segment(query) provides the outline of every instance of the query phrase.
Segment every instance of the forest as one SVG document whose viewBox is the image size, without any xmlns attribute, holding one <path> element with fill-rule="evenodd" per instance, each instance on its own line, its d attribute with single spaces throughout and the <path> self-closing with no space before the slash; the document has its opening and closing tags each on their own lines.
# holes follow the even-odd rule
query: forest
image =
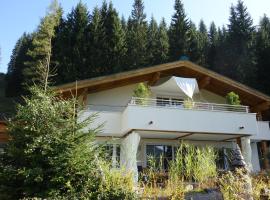
<svg viewBox="0 0 270 200">
<path fill-rule="evenodd" d="M 52 85 L 54 85 L 116 73 L 179 60 L 183 57 L 206 68 L 217 72 L 270 95 L 270 81 L 268 77 L 270 70 L 270 20 L 264 13 L 261 18 L 259 25 L 255 25 L 243 1 L 239 0 L 236 4 L 231 6 L 230 10 L 229 23 L 225 26 L 217 27 L 213 21 L 208 27 L 202 19 L 197 26 L 186 14 L 182 0 L 175 0 L 174 9 L 170 23 L 166 23 L 164 18 L 158 23 L 153 16 L 147 22 L 143 0 L 134 0 L 132 11 L 128 19 L 121 17 L 112 2 L 103 1 L 102 6 L 89 11 L 86 5 L 80 2 L 64 17 L 62 9 L 58 10 L 53 22 L 42 24 L 33 33 L 25 33 L 18 39 L 11 56 L 6 77 L 6 97 L 17 97 L 27 93 L 25 88 L 39 82 L 42 75 L 37 70 L 38 60 L 44 56 L 46 46 L 51 46 L 51 57 L 50 64 Z M 41 38 L 43 33 L 37 30 L 45 30 L 51 23 L 55 23 L 55 33 L 50 43 L 43 45 L 45 49 L 36 48 L 37 38 Z"/>
</svg>

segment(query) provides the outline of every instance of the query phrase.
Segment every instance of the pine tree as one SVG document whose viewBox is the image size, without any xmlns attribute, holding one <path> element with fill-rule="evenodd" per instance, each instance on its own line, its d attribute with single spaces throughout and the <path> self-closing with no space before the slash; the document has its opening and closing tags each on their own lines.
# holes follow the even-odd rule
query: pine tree
<svg viewBox="0 0 270 200">
<path fill-rule="evenodd" d="M 199 42 L 199 34 L 197 30 L 196 25 L 191 21 L 190 20 L 189 25 L 190 27 L 188 33 L 188 39 L 189 37 L 188 44 L 187 55 L 192 62 L 196 62 L 198 61 L 200 57 Z"/>
<path fill-rule="evenodd" d="M 256 47 L 257 67 L 258 73 L 257 80 L 259 84 L 258 88 L 268 94 L 270 94 L 270 82 L 268 77 L 270 72 L 270 26 L 270 22 L 269 18 L 265 15 L 264 15 L 260 22 L 259 27 L 257 34 L 256 41 Z"/>
<path fill-rule="evenodd" d="M 164 63 L 168 61 L 169 47 L 169 41 L 167 27 L 166 23 L 164 18 L 163 17 L 159 25 L 158 34 L 158 47 L 157 51 L 156 62 L 157 64 Z"/>
<path fill-rule="evenodd" d="M 132 69 L 144 66 L 146 65 L 147 45 L 147 27 L 146 16 L 144 12 L 144 6 L 142 0 L 135 0 L 133 5 L 133 9 L 131 15 L 132 16 L 128 19 L 127 32 L 126 38 L 127 46 L 127 51 L 126 62 L 127 60 L 126 67 L 128 69 Z"/>
<path fill-rule="evenodd" d="M 209 69 L 216 70 L 215 67 L 215 63 L 214 65 L 216 58 L 217 54 L 218 38 L 218 32 L 216 26 L 214 22 L 213 21 L 210 25 L 209 34 L 209 49 L 207 53 L 207 61 L 209 68 Z"/>
<path fill-rule="evenodd" d="M 170 51 L 169 56 L 170 54 L 170 60 L 173 61 L 178 60 L 179 58 L 187 53 L 188 46 L 188 42 L 189 38 L 188 39 L 188 34 L 190 27 L 189 21 L 186 16 L 183 5 L 181 1 L 182 0 L 175 0 L 175 6 L 174 4 L 175 13 L 172 18 L 171 24 L 169 30 L 169 37 Z"/>
<path fill-rule="evenodd" d="M 100 75 L 104 73 L 103 67 L 103 60 L 102 55 L 103 57 L 103 52 L 105 36 L 105 32 L 103 24 L 102 25 L 102 20 L 99 8 L 95 7 L 91 15 L 90 19 L 90 23 L 88 29 L 87 40 L 86 44 L 88 49 L 89 58 L 88 56 L 88 63 L 89 69 L 88 67 L 87 73 L 89 78 L 94 77 Z"/>
<path fill-rule="evenodd" d="M 227 57 L 230 67 L 231 65 L 231 70 L 229 70 L 229 76 L 237 80 L 250 85 L 254 85 L 256 72 L 255 65 L 254 36 L 254 30 L 253 22 L 243 2 L 239 0 L 236 6 L 231 6 L 231 13 L 229 21 L 228 30 L 229 53 L 227 53 L 228 57 Z"/>
<path fill-rule="evenodd" d="M 158 55 L 157 55 L 159 47 L 158 44 L 158 39 L 159 41 L 158 34 L 158 25 L 156 21 L 152 15 L 148 28 L 147 33 L 147 63 L 148 65 L 152 65 L 157 64 L 157 60 L 156 60 Z"/>
<path fill-rule="evenodd" d="M 84 73 L 88 70 L 87 61 L 88 55 L 86 43 L 86 33 L 89 22 L 89 16 L 86 5 L 81 2 L 79 2 L 76 7 L 72 9 L 71 13 L 67 14 L 67 19 L 62 21 L 60 25 L 61 29 L 57 35 L 55 46 L 56 59 L 59 63 L 57 72 L 62 82 L 69 82 L 85 78 L 86 73 Z M 58 53 L 56 50 L 61 50 Z"/>
<path fill-rule="evenodd" d="M 52 66 L 50 66 L 50 62 L 52 51 L 52 41 L 55 36 L 55 29 L 59 24 L 62 12 L 56 0 L 51 5 L 47 15 L 42 19 L 37 31 L 33 36 L 32 44 L 32 48 L 28 50 L 28 55 L 31 56 L 32 60 L 26 64 L 30 67 L 24 70 L 24 75 L 26 76 L 25 81 L 28 86 L 35 84 L 44 83 L 45 91 L 49 80 L 49 76 Z"/>
<path fill-rule="evenodd" d="M 19 39 L 16 43 L 16 44 L 12 52 L 12 53 L 8 67 L 6 78 L 7 84 L 5 91 L 7 97 L 18 97 L 26 93 L 25 88 L 23 84 L 25 82 L 25 78 L 23 74 L 23 72 L 28 66 L 24 64 L 28 61 L 32 60 L 31 59 L 29 55 L 27 55 L 27 53 L 31 46 L 32 40 L 32 36 L 29 34 L 24 33 Z"/>
<path fill-rule="evenodd" d="M 103 50 L 103 60 L 105 61 L 104 65 L 105 69 L 104 74 L 109 74 L 113 73 L 118 72 L 121 70 L 121 66 L 123 65 L 123 59 L 125 56 L 126 51 L 125 44 L 125 34 L 119 17 L 117 12 L 113 6 L 111 2 L 110 3 L 107 12 L 105 12 L 103 17 L 103 11 L 101 10 L 102 19 L 102 23 L 104 27 L 105 33 L 105 41 L 106 45 L 104 45 L 105 47 Z"/>
<path fill-rule="evenodd" d="M 199 24 L 199 42 L 200 56 L 199 61 L 198 59 L 197 63 L 205 67 L 208 67 L 207 58 L 209 47 L 208 35 L 207 28 L 203 20 L 201 20 Z"/>
</svg>

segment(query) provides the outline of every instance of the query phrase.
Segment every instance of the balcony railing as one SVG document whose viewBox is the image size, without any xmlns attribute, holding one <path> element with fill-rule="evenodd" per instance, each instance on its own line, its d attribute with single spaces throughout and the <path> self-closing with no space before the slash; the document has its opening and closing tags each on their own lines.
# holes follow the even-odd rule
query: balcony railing
<svg viewBox="0 0 270 200">
<path fill-rule="evenodd" d="M 249 108 L 248 106 L 236 105 L 223 104 L 207 103 L 200 102 L 186 101 L 170 100 L 172 99 L 167 100 L 163 99 L 158 99 L 142 98 L 132 97 L 128 105 L 138 105 L 143 106 L 158 107 L 162 107 L 180 109 L 198 110 L 217 111 L 237 112 L 242 113 L 249 113 Z"/>
</svg>

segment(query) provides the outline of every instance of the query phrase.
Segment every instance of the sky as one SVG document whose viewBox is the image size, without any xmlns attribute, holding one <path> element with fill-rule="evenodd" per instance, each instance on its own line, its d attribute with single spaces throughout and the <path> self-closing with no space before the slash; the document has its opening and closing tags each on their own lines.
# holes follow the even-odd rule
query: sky
<svg viewBox="0 0 270 200">
<path fill-rule="evenodd" d="M 52 0 L 0 0 L 0 46 L 1 50 L 0 57 L 0 72 L 6 72 L 8 63 L 10 59 L 11 54 L 16 42 L 24 32 L 32 32 L 35 30 L 41 19 L 46 13 L 47 8 L 51 1 Z M 187 14 L 190 19 L 198 25 L 199 22 L 202 18 L 208 27 L 213 20 L 217 26 L 227 25 L 229 16 L 229 9 L 232 4 L 236 4 L 238 0 L 182 0 Z M 174 0 L 144 0 L 145 10 L 148 20 L 150 19 L 152 15 L 159 21 L 163 16 L 169 25 L 171 17 L 174 12 L 173 6 L 174 4 Z M 254 20 L 254 24 L 257 25 L 264 13 L 270 16 L 270 0 L 244 0 L 245 5 L 248 7 L 248 10 Z M 120 16 L 124 16 L 126 19 L 130 15 L 132 8 L 133 0 L 111 0 L 118 11 Z M 79 1 L 78 0 L 58 0 L 63 8 L 65 16 Z M 95 6 L 100 6 L 103 0 L 82 0 L 82 2 L 86 4 L 90 12 L 92 11 Z"/>
</svg>

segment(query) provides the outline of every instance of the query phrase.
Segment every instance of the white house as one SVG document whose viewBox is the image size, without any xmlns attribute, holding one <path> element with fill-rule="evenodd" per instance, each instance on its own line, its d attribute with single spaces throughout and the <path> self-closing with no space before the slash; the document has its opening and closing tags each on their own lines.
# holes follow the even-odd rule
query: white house
<svg viewBox="0 0 270 200">
<path fill-rule="evenodd" d="M 269 149 L 270 134 L 269 121 L 263 121 L 269 119 L 269 113 L 270 97 L 246 86 L 188 61 L 178 61 L 170 63 L 140 69 L 81 81 L 66 84 L 56 87 L 56 91 L 60 92 L 64 97 L 76 92 L 84 104 L 85 108 L 80 117 L 88 116 L 94 113 L 98 113 L 98 117 L 92 126 L 104 123 L 103 131 L 96 137 L 97 141 L 108 143 L 108 149 L 111 153 L 114 166 L 121 164 L 136 171 L 147 167 L 147 155 L 153 155 L 158 159 L 162 153 L 165 168 L 169 160 L 173 159 L 175 150 L 179 144 L 179 139 L 198 145 L 212 145 L 218 149 L 220 153 L 219 168 L 227 168 L 225 156 L 227 152 L 238 144 L 242 151 L 245 160 L 253 171 L 258 171 L 269 167 L 267 156 Z M 147 83 L 151 90 L 151 98 L 141 99 L 133 97 L 134 90 L 139 82 Z M 232 91 L 240 95 L 241 106 L 234 106 L 226 104 L 225 94 Z M 186 102 L 187 98 L 192 98 L 192 102 Z"/>
</svg>

